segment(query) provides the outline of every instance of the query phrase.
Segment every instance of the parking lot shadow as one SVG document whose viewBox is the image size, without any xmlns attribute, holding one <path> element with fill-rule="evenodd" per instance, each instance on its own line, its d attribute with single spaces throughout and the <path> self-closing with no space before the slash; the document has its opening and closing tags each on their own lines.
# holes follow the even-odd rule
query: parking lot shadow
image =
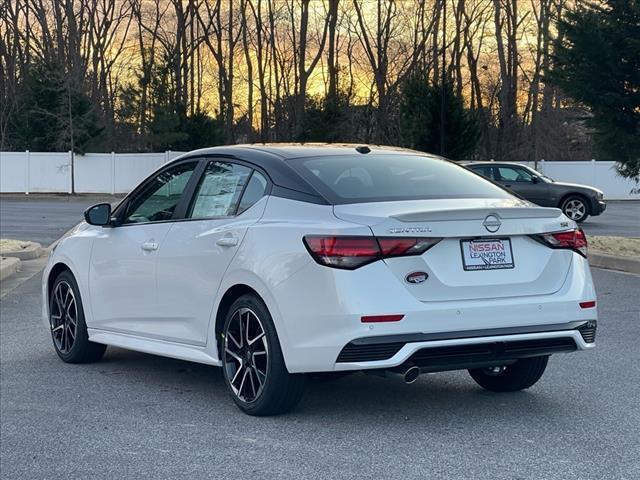
<svg viewBox="0 0 640 480">
<path fill-rule="evenodd" d="M 277 417 L 281 423 L 302 422 L 316 423 L 321 419 L 357 424 L 362 421 L 378 420 L 385 423 L 410 422 L 433 426 L 439 424 L 453 427 L 461 421 L 496 422 L 521 421 L 525 412 L 529 418 L 556 416 L 571 414 L 571 407 L 563 403 L 561 397 L 544 388 L 544 379 L 530 390 L 515 393 L 497 394 L 483 390 L 463 371 L 422 375 L 415 384 L 407 385 L 398 377 L 380 377 L 356 373 L 334 380 L 309 379 L 305 396 L 296 410 L 290 414 Z M 110 347 L 103 361 L 88 367 L 96 371 L 114 387 L 139 389 L 142 396 L 152 395 L 157 400 L 168 395 L 184 400 L 188 399 L 190 409 L 201 410 L 205 414 L 214 406 L 242 418 L 248 418 L 235 408 L 224 384 L 221 368 L 161 357 Z M 68 366 L 75 369 L 87 367 Z"/>
</svg>

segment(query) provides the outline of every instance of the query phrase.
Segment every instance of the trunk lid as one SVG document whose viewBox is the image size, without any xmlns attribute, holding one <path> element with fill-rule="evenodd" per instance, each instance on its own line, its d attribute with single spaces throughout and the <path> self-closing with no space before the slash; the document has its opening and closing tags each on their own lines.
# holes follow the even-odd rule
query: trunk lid
<svg viewBox="0 0 640 480">
<path fill-rule="evenodd" d="M 572 252 L 567 250 L 554 250 L 534 240 L 530 235 L 575 228 L 575 223 L 567 219 L 558 209 L 538 207 L 519 199 L 444 199 L 346 204 L 334 206 L 334 214 L 341 219 L 369 226 L 376 237 L 442 237 L 440 242 L 420 256 L 389 258 L 384 260 L 398 280 L 419 300 L 424 302 L 458 300 L 466 300 L 552 294 L 562 288 L 572 260 Z M 511 250 L 513 267 L 509 268 L 472 270 L 464 269 L 463 248 L 468 252 L 470 239 L 479 242 L 499 240 L 488 244 Z M 428 279 L 421 283 L 409 283 L 405 279 L 412 272 L 427 272 Z"/>
</svg>

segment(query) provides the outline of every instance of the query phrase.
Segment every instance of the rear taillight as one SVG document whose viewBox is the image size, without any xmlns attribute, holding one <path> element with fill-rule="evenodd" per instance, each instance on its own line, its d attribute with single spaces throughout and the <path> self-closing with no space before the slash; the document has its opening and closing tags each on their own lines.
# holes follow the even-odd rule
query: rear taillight
<svg viewBox="0 0 640 480">
<path fill-rule="evenodd" d="M 380 258 L 380 254 L 379 247 L 374 237 L 338 236 L 304 236 L 304 242 L 314 259 L 320 264 L 332 267 L 346 269 L 354 269 L 372 262 Z"/>
<path fill-rule="evenodd" d="M 570 249 L 582 254 L 586 259 L 587 255 L 587 241 L 586 236 L 581 229 L 571 230 L 572 231 L 555 232 L 539 235 L 538 238 L 552 248 L 565 249 Z"/>
<path fill-rule="evenodd" d="M 440 238 L 377 237 L 369 236 L 322 236 L 310 235 L 304 237 L 303 241 L 308 250 L 317 263 L 330 267 L 353 270 L 374 261 L 386 258 L 403 256 L 420 255 L 439 242 Z"/>
<path fill-rule="evenodd" d="M 414 238 L 392 237 L 377 237 L 383 259 L 384 258 L 403 256 L 420 255 L 436 244 L 442 239 L 438 238 Z"/>
</svg>

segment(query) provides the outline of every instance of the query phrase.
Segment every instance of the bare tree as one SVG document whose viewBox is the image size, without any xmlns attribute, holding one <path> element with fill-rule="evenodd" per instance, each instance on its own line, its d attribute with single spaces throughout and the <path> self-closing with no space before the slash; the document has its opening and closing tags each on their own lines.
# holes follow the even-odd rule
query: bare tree
<svg viewBox="0 0 640 480">
<path fill-rule="evenodd" d="M 198 21 L 202 28 L 204 42 L 215 60 L 218 68 L 218 90 L 220 113 L 223 119 L 229 141 L 233 142 L 234 134 L 234 98 L 233 94 L 234 82 L 234 72 L 235 50 L 242 33 L 242 28 L 236 28 L 236 19 L 234 13 L 234 4 L 233 0 L 226 2 L 227 11 L 223 11 L 221 0 L 217 0 L 213 3 L 205 1 L 199 6 L 204 7 L 196 10 Z"/>
<path fill-rule="evenodd" d="M 509 148 L 513 150 L 517 141 L 518 131 L 518 110 L 517 106 L 518 86 L 518 79 L 520 64 L 518 49 L 518 29 L 528 14 L 518 17 L 518 0 L 493 0 L 495 34 L 500 71 L 499 107 L 497 140 L 495 150 L 497 159 L 502 159 L 505 143 L 510 143 Z"/>
<path fill-rule="evenodd" d="M 478 112 L 483 140 L 480 155 L 498 158 L 522 155 L 539 158 L 549 149 L 556 130 L 552 119 L 560 118 L 562 96 L 543 79 L 553 53 L 555 25 L 569 2 L 565 0 L 11 0 L 0 3 L 0 147 L 12 144 L 12 130 L 30 70 L 37 61 L 61 66 L 68 91 L 85 93 L 103 121 L 109 141 L 119 145 L 118 136 L 128 131 L 128 141 L 136 148 L 149 148 L 160 101 L 182 119 L 175 128 L 183 128 L 197 112 L 219 118 L 228 142 L 234 142 L 240 121 L 249 140 L 282 141 L 305 137 L 309 95 L 325 94 L 322 105 L 343 109 L 342 115 L 348 115 L 353 141 L 399 142 L 396 118 L 404 80 L 418 70 L 432 83 L 451 81 L 456 94 L 464 97 L 468 107 Z M 347 106 L 337 100 L 344 91 L 350 99 Z M 157 96 L 161 81 L 162 100 Z"/>
<path fill-rule="evenodd" d="M 365 15 L 362 1 L 353 0 L 353 5 L 356 12 L 359 29 L 359 39 L 362 45 L 372 73 L 377 99 L 377 134 L 375 140 L 381 143 L 388 141 L 390 128 L 389 115 L 392 99 L 398 88 L 415 67 L 423 56 L 427 41 L 432 31 L 435 16 L 426 27 L 422 21 L 426 12 L 426 0 L 417 0 L 400 4 L 402 8 L 407 10 L 399 11 L 397 2 L 376 1 L 375 25 L 372 27 L 368 21 L 371 15 Z M 410 37 L 406 38 L 406 31 L 411 32 Z"/>
</svg>

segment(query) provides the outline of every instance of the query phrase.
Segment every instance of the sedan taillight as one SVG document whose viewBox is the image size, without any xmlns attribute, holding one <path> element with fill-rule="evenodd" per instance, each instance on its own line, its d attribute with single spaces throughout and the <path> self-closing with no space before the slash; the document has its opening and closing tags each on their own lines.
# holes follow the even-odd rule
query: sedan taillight
<svg viewBox="0 0 640 480">
<path fill-rule="evenodd" d="M 537 238 L 550 247 L 560 249 L 572 249 L 586 258 L 587 256 L 587 239 L 585 233 L 580 229 L 560 232 L 555 232 L 538 235 Z"/>
<path fill-rule="evenodd" d="M 337 268 L 352 270 L 381 259 L 393 257 L 420 255 L 439 242 L 441 238 L 378 237 L 368 236 L 329 236 L 307 235 L 303 240 L 306 247 L 316 262 L 322 265 Z"/>
</svg>

